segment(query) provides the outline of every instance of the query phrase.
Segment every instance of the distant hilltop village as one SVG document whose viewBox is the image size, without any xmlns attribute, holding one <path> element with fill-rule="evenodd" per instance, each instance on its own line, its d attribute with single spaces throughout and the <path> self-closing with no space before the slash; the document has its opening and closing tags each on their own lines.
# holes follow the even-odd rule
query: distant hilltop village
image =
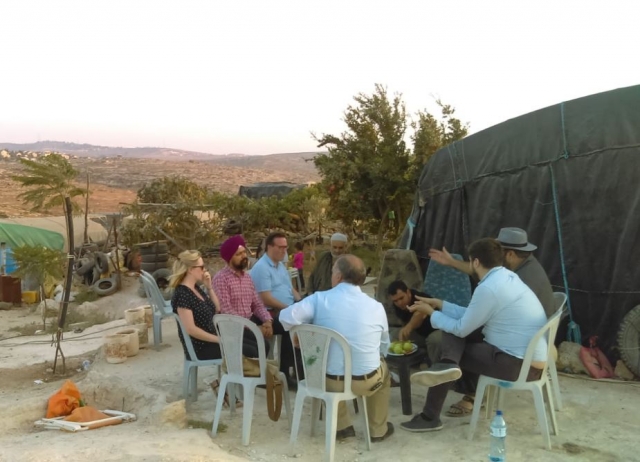
<svg viewBox="0 0 640 462">
<path fill-rule="evenodd" d="M 79 157 L 76 155 L 69 155 L 64 153 L 53 151 L 13 151 L 4 149 L 0 151 L 0 156 L 3 160 L 16 159 L 22 158 L 27 159 L 34 160 L 40 157 L 46 157 L 52 154 L 57 154 L 67 160 L 72 159 L 76 159 Z"/>
</svg>

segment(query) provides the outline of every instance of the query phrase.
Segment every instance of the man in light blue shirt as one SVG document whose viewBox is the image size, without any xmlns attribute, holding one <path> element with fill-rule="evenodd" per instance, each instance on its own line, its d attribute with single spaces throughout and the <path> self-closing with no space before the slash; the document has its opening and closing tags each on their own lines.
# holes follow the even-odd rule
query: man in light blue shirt
<svg viewBox="0 0 640 462">
<path fill-rule="evenodd" d="M 417 373 L 412 376 L 412 381 L 424 384 L 430 387 L 422 414 L 417 414 L 411 421 L 400 424 L 403 429 L 414 432 L 436 431 L 443 427 L 440 418 L 442 407 L 451 383 L 461 377 L 463 369 L 466 381 L 475 385 L 480 374 L 510 381 L 517 380 L 528 344 L 535 334 L 546 324 L 547 320 L 543 307 L 537 297 L 525 283 L 514 273 L 501 266 L 503 261 L 503 249 L 498 241 L 489 238 L 476 241 L 469 247 L 470 264 L 472 272 L 480 282 L 467 308 L 437 299 L 423 298 L 409 309 L 430 316 L 432 326 L 443 331 L 440 360 L 427 371 Z M 542 339 L 536 347 L 529 379 L 538 379 L 547 357 L 547 343 Z M 481 327 L 485 341 L 474 343 L 466 337 Z"/>
<path fill-rule="evenodd" d="M 364 283 L 366 272 L 364 264 L 359 258 L 352 255 L 345 255 L 338 258 L 334 264 L 332 272 L 332 289 L 318 292 L 283 310 L 280 315 L 280 321 L 286 330 L 294 326 L 307 323 L 325 327 L 336 331 L 345 337 L 351 348 L 352 356 L 352 371 L 345 371 L 343 355 L 339 346 L 332 343 L 329 349 L 326 386 L 328 391 L 344 391 L 344 374 L 352 374 L 352 390 L 355 394 L 367 397 L 367 411 L 372 443 L 382 441 L 392 434 L 394 430 L 393 425 L 387 421 L 390 389 L 390 376 L 385 362 L 381 359 L 381 355 L 386 355 L 389 345 L 389 332 L 386 314 L 383 305 L 362 292 L 359 286 Z M 340 401 L 338 412 L 337 439 L 355 435 L 345 403 Z"/>
<path fill-rule="evenodd" d="M 279 320 L 279 312 L 301 298 L 297 291 L 293 289 L 289 273 L 282 261 L 287 250 L 287 239 L 284 233 L 276 232 L 270 234 L 265 240 L 266 252 L 254 265 L 250 274 L 257 292 L 264 304 L 270 312 L 273 319 L 273 334 L 282 336 L 280 364 L 280 370 L 285 374 L 290 387 L 295 388 L 295 381 L 290 375 L 290 367 L 294 366 L 294 351 L 289 334 L 284 329 Z M 303 372 L 299 370 L 299 374 Z"/>
</svg>

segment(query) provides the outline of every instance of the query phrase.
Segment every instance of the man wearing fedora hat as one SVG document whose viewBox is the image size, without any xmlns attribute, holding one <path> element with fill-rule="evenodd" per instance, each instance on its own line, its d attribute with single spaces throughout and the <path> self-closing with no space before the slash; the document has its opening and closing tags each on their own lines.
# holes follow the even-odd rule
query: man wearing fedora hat
<svg viewBox="0 0 640 462">
<path fill-rule="evenodd" d="M 451 383 L 463 379 L 468 390 L 475 390 L 479 374 L 513 382 L 518 377 L 528 344 L 547 320 L 543 307 L 533 291 L 514 273 L 503 266 L 504 250 L 495 238 L 483 238 L 469 245 L 470 271 L 480 281 L 468 306 L 464 307 L 439 299 L 417 297 L 418 301 L 408 309 L 429 316 L 432 326 L 442 331 L 442 347 L 436 362 L 426 371 L 416 372 L 410 380 L 430 387 L 423 410 L 410 421 L 401 424 L 401 428 L 413 432 L 427 432 L 439 430 L 443 427 L 440 416 Z M 528 380 L 539 380 L 547 358 L 546 340 L 542 339 L 537 344 L 529 372 Z M 483 340 L 479 341 L 471 335 L 482 328 Z"/>
<path fill-rule="evenodd" d="M 552 288 L 548 277 L 545 271 L 532 253 L 538 247 L 528 241 L 527 233 L 522 229 L 514 227 L 501 228 L 496 239 L 501 245 L 504 251 L 504 266 L 517 274 L 524 283 L 537 295 L 548 317 L 555 313 L 555 305 Z M 471 276 L 468 262 L 455 260 L 444 247 L 442 250 L 430 249 L 429 254 L 430 258 L 443 265 L 452 267 Z"/>
<path fill-rule="evenodd" d="M 533 291 L 542 305 L 547 316 L 551 316 L 556 310 L 552 287 L 545 271 L 537 259 L 531 254 L 538 247 L 529 242 L 527 234 L 523 229 L 515 227 L 505 227 L 500 230 L 496 239 L 502 245 L 504 258 L 503 266 L 517 274 L 522 281 Z M 444 247 L 442 250 L 430 249 L 429 257 L 442 265 L 452 267 L 471 276 L 470 263 L 454 259 Z M 467 415 L 472 411 L 474 400 L 474 393 L 465 393 L 462 399 L 451 406 L 446 415 L 450 417 L 459 417 Z M 427 337 L 427 347 L 429 352 L 437 356 L 439 351 L 443 332 L 436 330 Z M 459 389 L 463 393 L 469 390 Z M 430 359 L 435 362 L 435 357 Z"/>
</svg>

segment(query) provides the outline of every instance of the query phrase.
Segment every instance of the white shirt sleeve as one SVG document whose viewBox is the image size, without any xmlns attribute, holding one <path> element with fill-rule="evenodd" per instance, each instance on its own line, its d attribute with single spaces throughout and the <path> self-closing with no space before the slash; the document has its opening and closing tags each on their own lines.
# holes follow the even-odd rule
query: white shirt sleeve
<svg viewBox="0 0 640 462">
<path fill-rule="evenodd" d="M 387 326 L 387 329 L 382 332 L 381 337 L 380 348 L 380 352 L 384 358 L 385 357 L 386 357 L 389 351 L 390 342 L 390 338 L 388 328 Z"/>
<path fill-rule="evenodd" d="M 469 305 L 460 319 L 456 319 L 444 313 L 444 305 L 443 312 L 434 312 L 431 316 L 431 323 L 433 327 L 463 338 L 480 327 L 484 326 L 492 314 L 493 310 L 497 304 L 494 293 L 491 290 L 479 285 L 474 293 Z"/>
<path fill-rule="evenodd" d="M 279 319 L 285 330 L 289 331 L 293 326 L 310 323 L 313 321 L 315 313 L 315 304 L 320 293 L 316 293 L 280 311 Z"/>
<path fill-rule="evenodd" d="M 464 313 L 466 312 L 466 308 L 450 302 L 443 301 L 442 312 L 448 316 L 455 319 L 459 319 L 463 317 Z"/>
</svg>

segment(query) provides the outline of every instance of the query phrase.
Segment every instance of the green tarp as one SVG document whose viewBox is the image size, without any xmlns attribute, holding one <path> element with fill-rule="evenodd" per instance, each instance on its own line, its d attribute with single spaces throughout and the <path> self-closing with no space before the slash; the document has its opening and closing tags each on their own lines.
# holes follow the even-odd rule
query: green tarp
<svg viewBox="0 0 640 462">
<path fill-rule="evenodd" d="M 0 223 L 0 242 L 5 242 L 8 248 L 14 248 L 26 245 L 34 246 L 38 245 L 57 250 L 63 250 L 65 241 L 64 237 L 59 233 L 38 228 L 21 225 L 5 223 Z"/>
</svg>

